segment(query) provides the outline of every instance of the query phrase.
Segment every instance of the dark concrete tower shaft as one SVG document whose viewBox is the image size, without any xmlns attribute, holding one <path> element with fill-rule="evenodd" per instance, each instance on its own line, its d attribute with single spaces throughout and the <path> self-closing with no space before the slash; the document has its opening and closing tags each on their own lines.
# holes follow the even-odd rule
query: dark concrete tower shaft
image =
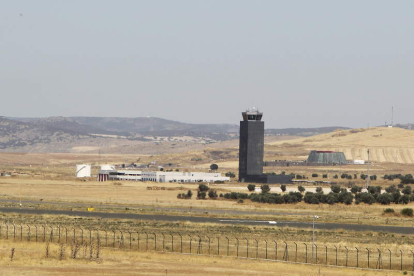
<svg viewBox="0 0 414 276">
<path fill-rule="evenodd" d="M 240 121 L 240 133 L 239 156 L 239 182 L 249 181 L 247 176 L 258 176 L 263 174 L 263 164 L 264 142 L 264 123 L 261 119 L 263 114 L 254 109 L 242 113 L 243 117 L 243 121 Z"/>
</svg>

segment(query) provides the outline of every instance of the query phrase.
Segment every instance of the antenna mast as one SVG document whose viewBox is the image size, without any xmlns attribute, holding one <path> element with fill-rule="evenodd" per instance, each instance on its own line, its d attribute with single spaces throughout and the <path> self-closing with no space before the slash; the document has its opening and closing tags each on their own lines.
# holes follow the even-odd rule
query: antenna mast
<svg viewBox="0 0 414 276">
<path fill-rule="evenodd" d="M 367 152 L 368 156 L 367 169 L 367 180 L 366 187 L 368 190 L 370 183 L 370 151 L 368 148 Z"/>
</svg>

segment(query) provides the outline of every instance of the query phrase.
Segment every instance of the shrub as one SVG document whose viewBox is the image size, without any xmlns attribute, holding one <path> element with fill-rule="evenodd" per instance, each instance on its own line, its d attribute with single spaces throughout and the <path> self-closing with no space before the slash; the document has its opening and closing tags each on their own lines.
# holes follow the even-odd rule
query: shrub
<svg viewBox="0 0 414 276">
<path fill-rule="evenodd" d="M 253 184 L 248 184 L 247 189 L 248 187 L 248 190 L 252 192 L 253 191 L 255 191 L 255 187 L 257 187 Z"/>
<path fill-rule="evenodd" d="M 397 191 L 396 191 L 392 193 L 393 201 L 395 203 L 399 203 L 401 195 L 399 190 Z"/>
<path fill-rule="evenodd" d="M 302 193 L 305 191 L 305 188 L 302 186 L 298 186 L 298 190 L 301 194 Z"/>
<path fill-rule="evenodd" d="M 210 169 L 215 171 L 216 170 L 219 168 L 217 164 L 211 164 L 210 167 Z"/>
<path fill-rule="evenodd" d="M 217 180 L 215 181 L 214 182 L 214 183 L 219 184 L 224 184 L 225 182 L 221 180 Z"/>
<path fill-rule="evenodd" d="M 377 202 L 383 205 L 389 205 L 393 200 L 393 199 L 392 195 L 388 193 L 383 193 L 385 194 L 380 194 L 377 198 Z"/>
<path fill-rule="evenodd" d="M 401 210 L 401 214 L 404 216 L 407 216 L 412 217 L 413 215 L 413 209 L 411 208 L 405 208 Z"/>
<path fill-rule="evenodd" d="M 338 175 L 336 173 L 333 177 L 334 179 L 338 179 Z"/>
<path fill-rule="evenodd" d="M 339 193 L 341 188 L 340 187 L 339 185 L 332 185 L 331 187 L 331 191 L 334 193 Z"/>
<path fill-rule="evenodd" d="M 193 192 L 190 190 L 188 190 L 187 195 L 188 198 L 192 198 Z"/>
<path fill-rule="evenodd" d="M 384 209 L 383 213 L 395 213 L 394 209 L 390 208 L 385 208 L 387 209 Z"/>
<path fill-rule="evenodd" d="M 198 199 L 206 199 L 206 192 L 204 191 L 198 191 L 197 196 Z"/>
<path fill-rule="evenodd" d="M 328 175 L 327 174 L 323 174 L 323 178 L 328 178 Z"/>
<path fill-rule="evenodd" d="M 404 187 L 404 183 L 400 183 L 396 186 L 399 188 L 403 188 Z"/>
<path fill-rule="evenodd" d="M 402 195 L 399 200 L 399 203 L 404 204 L 408 204 L 410 201 L 410 196 L 408 195 Z"/>
<path fill-rule="evenodd" d="M 269 185 L 265 184 L 263 184 L 262 186 L 261 184 L 261 189 L 262 193 L 266 193 L 270 192 L 270 188 Z"/>
<path fill-rule="evenodd" d="M 388 187 L 384 190 L 388 193 L 392 193 L 398 191 L 398 190 L 395 185 L 392 185 Z"/>
<path fill-rule="evenodd" d="M 286 190 L 286 185 L 284 184 L 282 184 L 280 188 L 281 188 L 282 192 L 285 192 Z"/>
<path fill-rule="evenodd" d="M 323 193 L 323 191 L 322 187 L 317 187 L 316 189 L 316 193 Z"/>
<path fill-rule="evenodd" d="M 351 179 L 350 180 L 352 179 L 352 175 L 347 175 L 347 179 Z"/>
<path fill-rule="evenodd" d="M 370 180 L 374 180 L 373 181 L 377 180 L 377 176 L 375 175 L 371 175 L 370 178 Z"/>
<path fill-rule="evenodd" d="M 226 177 L 234 178 L 236 175 L 232 172 L 228 172 L 226 173 L 225 174 Z"/>
<path fill-rule="evenodd" d="M 371 186 L 368 188 L 368 192 L 372 194 L 380 194 L 381 192 L 381 188 L 382 190 L 381 186 Z"/>
<path fill-rule="evenodd" d="M 358 194 L 357 193 L 362 191 L 362 187 L 358 186 L 354 186 L 351 188 L 351 192 L 354 194 Z"/>
<path fill-rule="evenodd" d="M 310 192 L 306 192 L 305 196 L 304 197 L 304 202 L 311 204 L 318 204 L 320 203 L 319 199 L 314 193 Z"/>
<path fill-rule="evenodd" d="M 217 192 L 216 190 L 210 190 L 208 193 L 209 198 L 214 199 L 216 199 L 218 197 Z"/>
<path fill-rule="evenodd" d="M 313 172 L 312 177 L 318 177 L 318 174 L 314 173 Z"/>
<path fill-rule="evenodd" d="M 356 203 L 362 202 L 368 204 L 372 204 L 376 202 L 375 198 L 372 194 L 365 192 L 361 193 L 356 194 L 355 199 L 356 199 Z"/>
<path fill-rule="evenodd" d="M 402 193 L 405 195 L 409 195 L 412 194 L 412 187 L 410 186 L 406 186 L 402 189 Z"/>
<path fill-rule="evenodd" d="M 237 202 L 237 203 L 241 203 L 239 204 L 244 203 L 244 200 L 243 199 L 239 199 Z"/>
<path fill-rule="evenodd" d="M 210 189 L 207 185 L 203 184 L 200 184 L 199 187 L 199 191 L 203 192 L 204 191 L 205 192 L 209 190 Z"/>
</svg>

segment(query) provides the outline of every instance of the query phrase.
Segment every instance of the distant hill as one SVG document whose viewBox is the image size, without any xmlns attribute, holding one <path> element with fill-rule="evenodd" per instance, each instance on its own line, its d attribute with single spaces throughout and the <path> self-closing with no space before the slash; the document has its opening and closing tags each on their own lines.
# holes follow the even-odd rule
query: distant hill
<svg viewBox="0 0 414 276">
<path fill-rule="evenodd" d="M 310 128 L 295 128 L 275 129 L 266 129 L 265 134 L 276 135 L 286 135 L 303 136 L 305 137 L 310 136 L 327 133 L 334 131 L 338 129 L 344 129 L 342 130 L 351 129 L 346 127 L 341 127 L 333 126 L 335 127 L 330 127 Z"/>
<path fill-rule="evenodd" d="M 352 160 L 359 159 L 368 160 L 367 150 L 370 149 L 370 160 L 374 162 L 386 162 L 410 164 L 414 163 L 414 131 L 395 127 L 391 128 L 385 127 L 376 127 L 374 128 L 366 128 L 346 130 L 338 130 L 330 133 L 318 135 L 310 137 L 278 142 L 272 142 L 268 144 L 267 151 L 267 160 L 281 159 L 294 160 L 305 160 L 311 150 L 327 150 L 331 151 L 344 152 L 347 160 Z"/>
<path fill-rule="evenodd" d="M 10 118 L 0 117 L 0 150 L 9 151 L 67 152 L 73 149 L 94 150 L 101 148 L 111 148 L 111 152 L 115 152 L 121 147 L 132 147 L 139 142 L 152 142 L 151 146 L 157 146 L 157 152 L 168 147 L 175 150 L 197 144 L 209 144 L 217 142 L 238 139 L 239 126 L 235 124 L 191 124 L 153 117 L 126 118 L 122 117 L 58 117 L 36 118 Z M 325 127 L 321 128 L 309 128 L 267 129 L 265 134 L 277 136 L 310 136 L 329 132 L 338 129 L 347 129 L 342 127 Z M 140 145 L 138 150 L 142 152 L 144 146 Z M 164 143 L 162 147 L 159 143 Z"/>
</svg>

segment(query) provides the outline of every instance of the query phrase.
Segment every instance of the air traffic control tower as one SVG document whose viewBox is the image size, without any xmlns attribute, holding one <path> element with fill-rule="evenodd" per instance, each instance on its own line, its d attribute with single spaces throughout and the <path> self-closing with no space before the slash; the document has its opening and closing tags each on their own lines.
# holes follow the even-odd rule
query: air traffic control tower
<svg viewBox="0 0 414 276">
<path fill-rule="evenodd" d="M 253 108 L 242 113 L 243 121 L 240 121 L 240 132 L 239 155 L 239 181 L 242 182 L 269 183 L 288 183 L 292 180 L 292 176 L 288 175 L 269 175 L 263 174 L 264 141 L 264 123 L 262 120 L 263 113 L 259 112 L 258 108 Z"/>
</svg>

